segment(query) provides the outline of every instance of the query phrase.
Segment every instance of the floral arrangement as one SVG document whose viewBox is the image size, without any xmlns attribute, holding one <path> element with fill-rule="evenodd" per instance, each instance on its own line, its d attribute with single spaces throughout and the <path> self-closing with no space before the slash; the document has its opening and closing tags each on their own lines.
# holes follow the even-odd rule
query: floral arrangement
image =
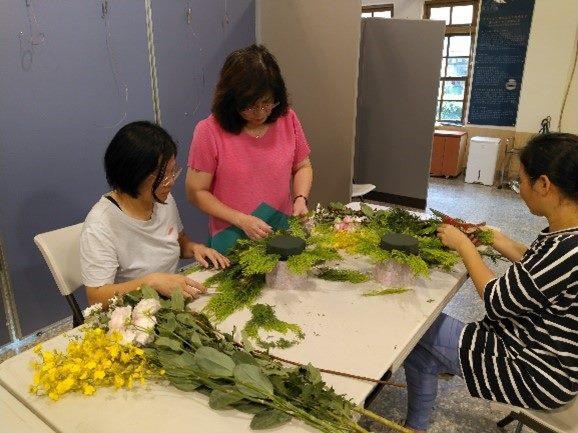
<svg viewBox="0 0 578 433">
<path fill-rule="evenodd" d="M 234 335 L 219 331 L 204 314 L 193 311 L 186 305 L 181 291 L 174 291 L 171 299 L 161 299 L 154 290 L 145 287 L 115 299 L 106 311 L 99 305 L 86 310 L 87 321 L 81 338 L 71 340 L 65 353 L 35 349 L 41 360 L 32 364 L 35 372 L 31 392 L 57 400 L 66 393 L 77 392 L 92 396 L 101 387 L 130 388 L 135 381 L 157 380 L 185 391 L 203 393 L 209 397 L 208 405 L 215 410 L 235 409 L 252 415 L 251 428 L 257 430 L 278 427 L 296 418 L 324 433 L 347 432 L 368 433 L 355 421 L 359 415 L 365 415 L 395 431 L 409 433 L 408 429 L 364 409 L 326 385 L 318 369 L 310 364 L 287 367 L 267 352 L 257 351 L 248 345 L 237 342 Z"/>
<path fill-rule="evenodd" d="M 408 267 L 415 276 L 427 276 L 431 268 L 436 267 L 449 270 L 460 261 L 459 255 L 445 247 L 435 233 L 442 223 L 456 223 L 458 227 L 477 237 L 483 244 L 488 245 L 492 243 L 492 231 L 484 228 L 483 224 L 472 225 L 443 215 L 433 218 L 423 219 L 403 209 L 376 210 L 363 203 L 358 211 L 339 203 L 333 203 L 326 207 L 318 206 L 304 221 L 293 217 L 289 221 L 289 229 L 275 232 L 272 236 L 287 234 L 305 239 L 306 248 L 303 252 L 288 259 L 287 266 L 290 271 L 301 275 L 311 271 L 314 277 L 334 281 L 345 281 L 353 283 L 362 283 L 370 278 L 366 275 L 354 270 L 343 270 L 326 266 L 326 262 L 342 260 L 340 252 L 364 256 L 377 263 L 393 260 Z M 219 323 L 236 311 L 254 304 L 259 298 L 266 283 L 265 275 L 276 267 L 280 259 L 278 255 L 266 253 L 266 239 L 255 241 L 246 239 L 239 240 L 229 256 L 231 263 L 229 268 L 218 272 L 205 281 L 206 286 L 216 288 L 216 292 L 205 306 L 204 313 L 214 322 Z M 385 251 L 380 246 L 381 236 L 391 232 L 407 234 L 417 238 L 419 243 L 419 255 L 409 254 L 398 251 Z M 489 249 L 484 254 L 495 260 L 498 256 Z M 404 291 L 384 290 L 382 294 L 399 293 Z"/>
</svg>

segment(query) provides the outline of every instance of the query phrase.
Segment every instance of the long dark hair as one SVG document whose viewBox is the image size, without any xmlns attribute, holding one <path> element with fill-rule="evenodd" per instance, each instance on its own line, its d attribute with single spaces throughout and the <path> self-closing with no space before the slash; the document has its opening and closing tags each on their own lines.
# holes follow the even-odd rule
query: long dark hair
<svg viewBox="0 0 578 433">
<path fill-rule="evenodd" d="M 240 116 L 240 111 L 254 105 L 257 101 L 268 93 L 272 94 L 274 102 L 278 104 L 267 118 L 266 123 L 272 123 L 279 117 L 286 114 L 289 106 L 286 88 L 280 69 L 274 56 L 263 45 L 253 45 L 234 51 L 227 57 L 221 71 L 219 81 L 215 93 L 212 108 L 212 112 L 222 128 L 230 133 L 239 134 L 247 122 Z"/>
<path fill-rule="evenodd" d="M 127 194 L 134 198 L 138 198 L 140 184 L 158 168 L 159 170 L 152 187 L 154 200 L 161 202 L 156 196 L 155 191 L 164 178 L 168 161 L 177 154 L 177 146 L 169 134 L 159 125 L 146 121 L 137 121 L 128 124 L 121 128 L 113 138 L 106 150 L 104 158 L 104 164 L 107 181 L 110 187 Z"/>
<path fill-rule="evenodd" d="M 547 176 L 552 183 L 558 187 L 565 196 L 574 201 L 578 202 L 578 136 L 567 133 L 548 133 L 533 137 L 522 151 L 520 155 L 520 159 L 525 171 L 533 182 L 543 175 Z"/>
</svg>

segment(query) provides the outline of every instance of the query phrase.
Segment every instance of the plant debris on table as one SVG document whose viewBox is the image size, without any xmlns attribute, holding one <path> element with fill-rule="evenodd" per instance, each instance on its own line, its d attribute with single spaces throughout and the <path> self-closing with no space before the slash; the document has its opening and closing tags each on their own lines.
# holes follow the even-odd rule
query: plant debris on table
<svg viewBox="0 0 578 433">
<path fill-rule="evenodd" d="M 288 348 L 296 344 L 306 336 L 297 324 L 285 322 L 277 318 L 271 305 L 263 304 L 256 304 L 251 307 L 252 317 L 245 325 L 242 331 L 243 335 L 247 338 L 254 340 L 258 346 L 264 349 L 279 348 L 283 349 Z M 266 342 L 259 334 L 260 330 L 277 333 L 284 336 L 275 340 L 269 339 Z M 289 334 L 293 334 L 296 338 L 290 339 L 284 338 Z"/>
</svg>

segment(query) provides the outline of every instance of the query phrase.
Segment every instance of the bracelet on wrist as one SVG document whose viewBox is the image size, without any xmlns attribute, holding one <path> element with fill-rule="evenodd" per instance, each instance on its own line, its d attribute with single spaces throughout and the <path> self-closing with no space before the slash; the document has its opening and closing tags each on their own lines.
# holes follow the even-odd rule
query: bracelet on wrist
<svg viewBox="0 0 578 433">
<path fill-rule="evenodd" d="M 305 202 L 306 205 L 308 205 L 308 198 L 306 196 L 302 195 L 298 195 L 293 198 L 293 203 L 295 203 L 298 198 L 303 198 Z"/>
</svg>

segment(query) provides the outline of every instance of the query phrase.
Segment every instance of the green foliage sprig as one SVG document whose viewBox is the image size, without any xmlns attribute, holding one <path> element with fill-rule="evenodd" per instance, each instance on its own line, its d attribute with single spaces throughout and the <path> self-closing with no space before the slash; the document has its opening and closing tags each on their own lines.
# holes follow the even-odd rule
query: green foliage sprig
<svg viewBox="0 0 578 433">
<path fill-rule="evenodd" d="M 342 258 L 337 251 L 333 248 L 317 245 L 313 245 L 312 247 L 308 248 L 300 254 L 289 257 L 287 261 L 287 266 L 289 270 L 296 274 L 302 275 L 311 270 L 316 266 L 330 260 L 338 260 Z"/>
<path fill-rule="evenodd" d="M 399 287 L 401 288 L 394 288 L 378 289 L 367 292 L 362 295 L 363 296 L 367 297 L 374 296 L 379 296 L 395 294 L 399 294 L 407 292 L 409 289 Z"/>
<path fill-rule="evenodd" d="M 325 280 L 330 281 L 349 282 L 355 284 L 363 283 L 364 282 L 369 281 L 370 277 L 366 274 L 362 272 L 352 269 L 343 269 L 337 268 L 321 267 L 315 277 Z"/>
<path fill-rule="evenodd" d="M 220 271 L 206 280 L 205 285 L 209 287 L 216 287 L 216 291 L 205 307 L 204 311 L 213 321 L 221 322 L 236 311 L 251 305 L 259 298 L 265 285 L 265 275 L 274 270 L 279 261 L 280 257 L 274 254 L 267 254 L 266 249 L 267 239 L 256 241 L 246 239 L 238 240 L 229 257 L 232 265 L 228 268 Z M 316 244 L 313 238 L 307 234 L 297 219 L 290 219 L 290 232 L 304 237 L 309 246 L 301 254 L 290 257 L 287 261 L 288 270 L 297 274 L 304 274 L 318 265 L 330 260 L 342 259 L 338 252 L 333 248 Z M 278 230 L 273 236 L 287 233 Z"/>
<path fill-rule="evenodd" d="M 298 340 L 302 340 L 305 336 L 300 327 L 296 324 L 285 322 L 277 318 L 271 305 L 263 304 L 256 304 L 251 307 L 252 317 L 245 325 L 242 331 L 246 337 L 254 340 L 258 346 L 265 349 L 276 348 L 284 349 L 292 346 L 298 343 Z M 294 334 L 295 339 L 289 339 L 282 337 L 276 340 L 272 340 L 264 341 L 259 334 L 260 330 L 277 333 L 283 335 Z"/>
</svg>

